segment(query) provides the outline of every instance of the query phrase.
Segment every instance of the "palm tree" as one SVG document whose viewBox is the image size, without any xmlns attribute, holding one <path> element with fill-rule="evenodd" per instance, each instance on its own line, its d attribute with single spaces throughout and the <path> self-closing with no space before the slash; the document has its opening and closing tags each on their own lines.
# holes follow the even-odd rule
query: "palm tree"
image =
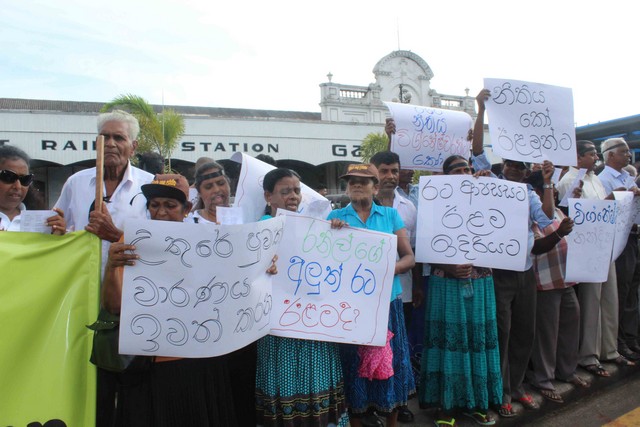
<svg viewBox="0 0 640 427">
<path fill-rule="evenodd" d="M 360 149 L 360 154 L 363 162 L 368 163 L 372 156 L 378 152 L 388 150 L 389 142 L 387 135 L 384 133 L 369 133 L 363 140 Z"/>
<path fill-rule="evenodd" d="M 105 112 L 115 108 L 127 110 L 138 119 L 140 126 L 140 133 L 138 139 L 138 151 L 142 153 L 152 151 L 156 151 L 167 160 L 169 171 L 171 168 L 171 154 L 176 147 L 180 138 L 184 133 L 185 127 L 183 117 L 171 109 L 163 110 L 159 114 L 155 112 L 153 108 L 146 100 L 139 96 L 131 94 L 126 94 L 118 97 L 103 106 L 100 112 Z"/>
</svg>

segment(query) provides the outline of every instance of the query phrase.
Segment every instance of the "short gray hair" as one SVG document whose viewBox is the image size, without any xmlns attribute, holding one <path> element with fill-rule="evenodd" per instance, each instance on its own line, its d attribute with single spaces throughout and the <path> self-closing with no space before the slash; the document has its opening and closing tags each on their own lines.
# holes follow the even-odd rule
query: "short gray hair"
<svg viewBox="0 0 640 427">
<path fill-rule="evenodd" d="M 103 127 L 105 123 L 112 121 L 116 121 L 128 124 L 129 136 L 132 142 L 136 140 L 138 136 L 140 129 L 138 121 L 134 116 L 127 112 L 122 110 L 114 110 L 110 112 L 103 113 L 98 116 L 97 128 L 99 133 L 101 132 Z"/>
<path fill-rule="evenodd" d="M 602 143 L 600 148 L 602 153 L 604 162 L 606 163 L 610 154 L 611 154 L 611 149 L 615 146 L 622 143 L 627 144 L 625 140 L 622 138 L 610 138 L 602 142 Z"/>
</svg>

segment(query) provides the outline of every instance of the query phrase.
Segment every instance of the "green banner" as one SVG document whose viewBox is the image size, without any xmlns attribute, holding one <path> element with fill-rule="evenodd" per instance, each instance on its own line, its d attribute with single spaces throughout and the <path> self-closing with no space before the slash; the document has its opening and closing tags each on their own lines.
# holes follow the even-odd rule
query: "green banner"
<svg viewBox="0 0 640 427">
<path fill-rule="evenodd" d="M 16 232 L 0 232 L 0 426 L 24 427 L 33 422 L 44 424 L 50 420 L 61 420 L 69 427 L 93 426 L 95 422 L 95 368 L 89 361 L 92 343 L 92 332 L 85 326 L 94 322 L 97 316 L 99 296 L 100 240 L 85 230 L 61 236 Z"/>
</svg>

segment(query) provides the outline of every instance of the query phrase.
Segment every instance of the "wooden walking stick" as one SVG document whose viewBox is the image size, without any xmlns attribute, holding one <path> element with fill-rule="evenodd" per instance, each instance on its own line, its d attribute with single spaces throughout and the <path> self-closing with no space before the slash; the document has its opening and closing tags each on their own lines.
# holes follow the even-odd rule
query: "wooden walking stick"
<svg viewBox="0 0 640 427">
<path fill-rule="evenodd" d="M 96 181 L 95 204 L 95 209 L 98 213 L 102 211 L 103 199 L 104 165 L 104 135 L 99 135 L 96 141 Z"/>
</svg>

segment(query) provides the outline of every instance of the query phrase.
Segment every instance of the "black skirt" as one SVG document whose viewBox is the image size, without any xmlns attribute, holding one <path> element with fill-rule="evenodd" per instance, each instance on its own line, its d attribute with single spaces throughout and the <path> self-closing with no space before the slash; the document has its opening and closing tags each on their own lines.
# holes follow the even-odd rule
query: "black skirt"
<svg viewBox="0 0 640 427">
<path fill-rule="evenodd" d="M 116 374 L 108 373 L 109 381 L 113 384 L 117 394 L 112 408 L 114 421 L 112 425 L 125 427 L 172 427 L 177 426 L 210 427 L 237 426 L 233 397 L 230 391 L 231 383 L 227 362 L 223 356 L 218 358 L 186 359 L 154 363 L 150 371 L 142 373 Z M 106 425 L 105 419 L 98 419 L 98 424 Z M 99 412 L 111 412 L 111 408 L 103 408 Z"/>
</svg>

